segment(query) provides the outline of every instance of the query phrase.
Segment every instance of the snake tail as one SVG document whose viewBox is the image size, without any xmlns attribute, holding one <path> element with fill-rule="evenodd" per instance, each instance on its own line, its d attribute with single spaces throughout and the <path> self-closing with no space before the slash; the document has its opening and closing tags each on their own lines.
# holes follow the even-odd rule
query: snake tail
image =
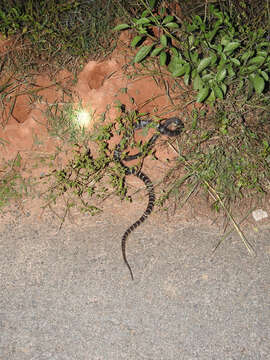
<svg viewBox="0 0 270 360">
<path fill-rule="evenodd" d="M 133 273 L 126 256 L 126 242 L 128 237 L 130 233 L 144 222 L 151 213 L 153 211 L 155 200 L 155 194 L 153 184 L 149 177 L 145 175 L 145 174 L 141 172 L 137 172 L 133 169 L 128 168 L 128 174 L 131 174 L 136 175 L 139 179 L 143 181 L 147 189 L 148 195 L 148 204 L 146 209 L 141 217 L 127 229 L 123 235 L 122 240 L 122 255 L 125 263 L 129 270 L 131 277 L 132 281 L 134 278 Z"/>
</svg>

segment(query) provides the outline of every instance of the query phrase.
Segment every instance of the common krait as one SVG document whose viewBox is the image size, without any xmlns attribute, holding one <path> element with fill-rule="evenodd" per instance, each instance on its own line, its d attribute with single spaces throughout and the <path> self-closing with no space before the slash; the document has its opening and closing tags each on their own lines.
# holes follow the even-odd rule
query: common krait
<svg viewBox="0 0 270 360">
<path fill-rule="evenodd" d="M 152 182 L 149 177 L 139 170 L 132 168 L 127 167 L 122 161 L 130 161 L 139 157 L 143 154 L 140 152 L 134 155 L 126 155 L 122 160 L 121 155 L 122 151 L 119 143 L 115 148 L 113 157 L 115 161 L 119 162 L 125 171 L 125 175 L 133 175 L 137 176 L 140 180 L 144 182 L 148 193 L 148 203 L 147 207 L 142 216 L 125 231 L 122 237 L 121 248 L 122 246 L 122 255 L 125 263 L 129 270 L 132 280 L 134 279 L 132 270 L 127 260 L 126 253 L 126 242 L 128 237 L 131 232 L 144 222 L 153 210 L 155 201 L 155 196 L 154 187 Z M 151 138 L 148 143 L 147 149 L 151 149 L 158 137 L 162 134 L 171 137 L 176 136 L 180 134 L 183 128 L 183 124 L 181 120 L 177 118 L 173 117 L 168 119 L 162 124 L 157 124 L 157 132 Z M 134 130 L 141 129 L 145 127 L 149 124 L 153 122 L 152 120 L 141 120 L 135 125 Z M 172 123 L 176 127 L 172 130 L 168 127 L 172 125 Z"/>
</svg>

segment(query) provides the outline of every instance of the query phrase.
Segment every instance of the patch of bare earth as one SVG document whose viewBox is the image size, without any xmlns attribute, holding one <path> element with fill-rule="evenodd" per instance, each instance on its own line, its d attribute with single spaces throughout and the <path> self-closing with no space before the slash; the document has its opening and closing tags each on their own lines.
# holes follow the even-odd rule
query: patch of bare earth
<svg viewBox="0 0 270 360">
<path fill-rule="evenodd" d="M 43 166 L 40 160 L 54 154 L 58 147 L 64 147 L 60 139 L 50 137 L 47 128 L 46 107 L 56 103 L 64 103 L 69 100 L 61 89 L 65 88 L 73 93 L 74 104 L 81 102 L 84 107 L 93 110 L 93 119 L 89 126 L 88 131 L 93 131 L 93 126 L 101 121 L 101 116 L 105 114 L 105 122 L 114 121 L 120 112 L 115 105 L 120 103 L 125 105 L 127 110 L 149 113 L 149 117 L 156 116 L 163 118 L 168 118 L 174 116 L 180 117 L 184 123 L 187 116 L 194 107 L 198 108 L 202 106 L 191 101 L 190 91 L 184 84 L 181 89 L 171 89 L 172 84 L 168 75 L 164 73 L 161 78 L 149 73 L 137 73 L 136 67 L 127 66 L 131 59 L 130 51 L 126 49 L 129 41 L 128 35 L 124 34 L 120 40 L 117 48 L 109 59 L 101 62 L 91 61 L 86 65 L 79 75 L 77 85 L 72 85 L 73 75 L 64 69 L 52 79 L 47 73 L 34 75 L 32 79 L 33 89 L 41 96 L 37 102 L 29 97 L 28 88 L 21 87 L 16 90 L 16 100 L 13 109 L 10 114 L 10 107 L 3 109 L 1 123 L 6 125 L 0 129 L 0 138 L 6 142 L 6 146 L 1 146 L 1 156 L 2 164 L 12 159 L 19 153 L 25 168 L 24 175 L 38 179 L 43 174 L 50 170 L 47 166 Z M 167 226 L 168 220 L 179 223 L 185 222 L 211 224 L 216 221 L 216 214 L 210 209 L 209 200 L 203 192 L 199 191 L 192 196 L 181 209 L 177 208 L 177 204 L 170 204 L 168 212 L 156 212 L 150 216 L 149 221 Z M 122 202 L 117 198 L 109 198 L 100 205 L 112 219 L 123 219 L 123 223 L 132 223 L 141 215 L 147 204 L 147 195 L 144 189 L 144 185 L 138 178 L 128 175 L 127 180 L 133 193 L 133 203 Z M 161 136 L 156 145 L 156 160 L 148 157 L 144 162 L 142 171 L 147 174 L 156 186 L 162 181 L 166 173 L 175 162 L 177 155 L 172 147 L 168 146 L 166 138 Z M 22 207 L 17 211 L 22 211 L 30 217 L 41 219 L 43 214 L 42 207 L 44 201 L 37 197 L 35 199 L 27 198 L 20 203 Z M 54 164 L 55 168 L 59 168 L 71 154 L 72 148 L 63 148 L 62 157 L 57 157 Z M 252 225 L 265 224 L 269 221 L 267 217 L 256 222 L 250 213 L 248 220 Z M 2 225 L 14 215 L 14 211 L 5 210 L 2 216 Z M 3 54 L 13 43 L 5 42 L 0 45 Z M 237 221 L 245 214 L 243 209 L 237 209 Z M 74 219 L 78 224 L 80 214 L 74 212 Z M 119 138 L 114 138 L 110 145 L 113 146 L 119 142 Z M 60 213 L 65 211 L 64 204 L 59 204 Z M 264 204 L 263 210 L 270 214 L 268 207 Z"/>
</svg>

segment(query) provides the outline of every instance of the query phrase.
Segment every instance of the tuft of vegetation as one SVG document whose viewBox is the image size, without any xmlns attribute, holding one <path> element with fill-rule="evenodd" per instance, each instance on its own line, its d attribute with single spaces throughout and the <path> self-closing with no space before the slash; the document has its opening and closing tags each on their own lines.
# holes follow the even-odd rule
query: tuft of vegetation
<svg viewBox="0 0 270 360">
<path fill-rule="evenodd" d="M 136 33 L 130 45 L 134 48 L 139 48 L 133 59 L 134 63 L 140 63 L 148 57 L 158 58 L 160 65 L 167 68 L 174 78 L 182 77 L 185 85 L 192 84 L 193 88 L 197 93 L 195 101 L 213 103 L 218 99 L 224 99 L 232 89 L 236 96 L 241 92 L 245 92 L 247 100 L 255 94 L 260 94 L 269 86 L 270 64 L 270 44 L 266 37 L 267 30 L 261 28 L 254 30 L 240 23 L 234 23 L 228 12 L 220 10 L 213 5 L 209 5 L 207 18 L 205 19 L 198 15 L 193 16 L 190 22 L 181 23 L 175 16 L 170 14 L 170 9 L 163 6 L 156 10 L 155 1 L 150 2 L 140 1 L 146 6 L 139 19 L 133 18 L 130 24 L 123 23 L 114 27 L 115 31 L 130 29 Z"/>
<path fill-rule="evenodd" d="M 20 201 L 23 197 L 27 195 L 28 191 L 28 185 L 24 178 L 21 175 L 22 164 L 21 159 L 22 161 L 20 154 L 18 153 L 13 161 L 9 161 L 4 165 L 0 171 L 0 210 L 6 206 L 12 201 Z"/>
<path fill-rule="evenodd" d="M 134 141 L 134 124 L 146 115 L 145 113 L 137 113 L 133 111 L 126 111 L 124 104 L 118 104 L 117 107 L 120 111 L 120 115 L 115 119 L 115 122 L 101 125 L 91 134 L 85 134 L 84 129 L 77 126 L 72 125 L 72 119 L 74 119 L 74 111 L 70 111 L 69 107 L 61 110 L 61 134 L 53 117 L 50 123 L 49 131 L 57 136 L 66 137 L 67 141 L 73 144 L 73 153 L 68 162 L 62 169 L 55 169 L 42 177 L 48 189 L 42 195 L 45 199 L 45 203 L 44 208 L 48 207 L 52 209 L 55 204 L 62 198 L 68 210 L 75 206 L 83 212 L 87 212 L 94 215 L 102 210 L 96 204 L 101 202 L 112 195 L 118 195 L 121 199 L 132 200 L 127 195 L 127 187 L 125 181 L 125 171 L 120 163 L 115 159 L 113 155 L 116 146 L 110 146 L 110 140 L 116 136 L 120 137 L 119 144 L 124 149 L 127 144 L 127 140 L 130 148 L 135 149 L 142 154 L 138 166 L 141 167 L 143 158 L 151 153 L 151 148 L 147 142 Z M 150 125 L 144 129 L 143 135 L 146 136 Z M 125 157 L 127 153 L 123 151 L 122 156 Z M 67 216 L 66 211 L 61 221 Z"/>
<path fill-rule="evenodd" d="M 133 1 L 128 4 L 123 0 L 116 1 L 112 0 L 88 1 L 90 0 L 74 0 L 63 2 L 56 0 L 42 0 L 38 1 L 34 0 L 8 0 L 0 3 L 0 33 L 6 37 L 15 37 L 15 41 L 16 47 L 13 55 L 16 59 L 14 60 L 16 67 L 25 68 L 27 72 L 32 69 L 45 64 L 48 66 L 64 67 L 74 71 L 74 67 L 78 69 L 87 59 L 95 59 L 104 57 L 110 53 L 113 49 L 111 29 L 117 18 L 121 18 L 125 13 L 134 6 Z"/>
<path fill-rule="evenodd" d="M 269 91 L 270 59 L 269 31 L 268 22 L 270 17 L 268 1 L 266 11 L 258 17 L 258 12 L 253 14 L 253 22 L 246 17 L 250 10 L 239 12 L 233 17 L 232 6 L 225 6 L 223 1 L 203 5 L 203 11 L 198 13 L 191 12 L 184 20 L 164 2 L 140 0 L 145 8 L 140 17 L 129 19 L 129 21 L 116 26 L 113 31 L 129 30 L 135 35 L 129 45 L 136 51 L 133 60 L 134 67 L 140 70 L 139 64 L 146 68 L 154 61 L 159 68 L 167 70 L 175 84 L 180 78 L 186 86 L 192 85 L 194 92 L 194 100 L 212 105 L 210 113 L 194 111 L 187 118 L 185 130 L 179 140 L 178 146 L 174 147 L 178 160 L 176 166 L 170 170 L 163 180 L 166 187 L 157 203 L 164 206 L 169 199 L 174 199 L 176 206 L 182 206 L 195 193 L 200 189 L 204 189 L 212 200 L 212 207 L 218 211 L 222 210 L 236 229 L 248 250 L 252 253 L 253 249 L 240 230 L 231 212 L 233 205 L 254 196 L 258 199 L 269 193 L 269 177 L 270 146 L 269 123 L 270 102 Z M 172 109 L 177 110 L 176 104 Z"/>
</svg>

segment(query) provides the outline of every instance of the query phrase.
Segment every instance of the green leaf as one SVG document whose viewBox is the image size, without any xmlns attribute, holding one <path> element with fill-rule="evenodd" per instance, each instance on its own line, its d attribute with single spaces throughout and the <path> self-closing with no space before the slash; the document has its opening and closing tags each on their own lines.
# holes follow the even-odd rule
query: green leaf
<svg viewBox="0 0 270 360">
<path fill-rule="evenodd" d="M 174 22 L 171 22 L 165 25 L 165 26 L 169 28 L 174 29 L 179 28 L 179 25 L 178 24 Z"/>
<path fill-rule="evenodd" d="M 141 15 L 143 17 L 145 17 L 151 13 L 149 9 L 147 9 L 143 11 Z"/>
<path fill-rule="evenodd" d="M 196 64 L 198 61 L 198 52 L 195 52 L 191 54 L 191 58 L 192 62 Z"/>
<path fill-rule="evenodd" d="M 248 61 L 248 65 L 252 65 L 254 64 L 258 65 L 262 65 L 265 60 L 265 57 L 261 56 L 257 56 L 252 58 Z"/>
<path fill-rule="evenodd" d="M 208 67 L 211 62 L 212 58 L 211 60 L 211 57 L 207 57 L 207 58 L 202 59 L 199 63 L 197 67 L 197 72 L 199 73 L 205 69 L 207 67 Z"/>
<path fill-rule="evenodd" d="M 246 71 L 252 73 L 259 68 L 258 67 L 257 65 L 256 65 L 251 65 L 246 68 L 248 70 Z"/>
<path fill-rule="evenodd" d="M 186 27 L 187 32 L 192 32 L 196 30 L 197 28 L 198 30 L 198 26 L 197 25 L 193 23 L 194 24 L 187 24 Z"/>
<path fill-rule="evenodd" d="M 263 47 L 268 47 L 268 49 L 270 45 L 269 41 L 265 42 L 262 42 L 258 44 L 257 48 L 260 49 Z"/>
<path fill-rule="evenodd" d="M 249 50 L 245 52 L 244 52 L 241 57 L 241 60 L 244 61 L 248 60 L 252 55 L 253 57 L 254 51 Z"/>
<path fill-rule="evenodd" d="M 263 77 L 265 81 L 269 81 L 269 77 L 267 73 L 266 72 L 261 70 L 262 71 L 259 71 L 262 76 Z"/>
<path fill-rule="evenodd" d="M 238 42 L 230 42 L 230 43 L 226 45 L 223 51 L 226 53 L 230 53 L 232 52 L 240 46 L 240 43 Z"/>
<path fill-rule="evenodd" d="M 161 34 L 160 41 L 161 45 L 164 45 L 162 46 L 167 47 L 167 36 L 163 34 L 162 36 Z"/>
<path fill-rule="evenodd" d="M 216 79 L 219 83 L 219 81 L 223 81 L 226 76 L 227 72 L 226 68 L 222 68 L 224 69 L 219 70 L 217 74 L 216 75 Z"/>
<path fill-rule="evenodd" d="M 190 73 L 186 73 L 184 76 L 184 83 L 187 87 L 189 85 L 190 77 Z"/>
<path fill-rule="evenodd" d="M 151 9 L 154 9 L 156 5 L 157 0 L 149 0 L 149 5 Z"/>
<path fill-rule="evenodd" d="M 189 36 L 188 39 L 188 43 L 191 48 L 194 43 L 195 38 L 193 34 Z"/>
<path fill-rule="evenodd" d="M 213 88 L 214 93 L 217 98 L 222 99 L 223 99 L 223 92 L 221 88 L 219 86 L 215 85 Z"/>
<path fill-rule="evenodd" d="M 220 54 L 220 60 L 221 58 L 220 63 L 221 65 L 221 63 L 225 64 L 227 60 L 227 56 L 223 53 Z"/>
<path fill-rule="evenodd" d="M 196 22 L 201 25 L 202 23 L 203 25 L 203 21 L 199 15 L 195 15 L 197 16 L 194 16 L 194 22 Z"/>
<path fill-rule="evenodd" d="M 215 36 L 218 30 L 218 27 L 216 28 L 211 31 L 207 33 L 206 34 L 205 36 L 209 43 L 211 43 Z"/>
<path fill-rule="evenodd" d="M 178 56 L 180 59 L 181 55 L 179 52 L 175 47 L 171 47 L 170 49 L 173 55 L 174 56 Z"/>
<path fill-rule="evenodd" d="M 235 58 L 230 58 L 230 61 L 237 66 L 240 66 L 241 64 L 239 60 Z"/>
<path fill-rule="evenodd" d="M 136 54 L 134 58 L 134 63 L 138 63 L 140 62 L 151 52 L 153 45 L 149 45 L 145 46 L 141 47 L 141 48 Z"/>
<path fill-rule="evenodd" d="M 220 40 L 221 45 L 226 46 L 230 43 L 230 41 L 227 36 L 225 37 L 226 36 L 222 37 L 221 42 Z"/>
<path fill-rule="evenodd" d="M 185 74 L 186 73 L 186 69 L 185 65 L 182 65 L 178 67 L 172 74 L 173 77 L 179 77 Z"/>
<path fill-rule="evenodd" d="M 142 18 L 137 20 L 136 21 L 136 25 L 150 24 L 148 23 L 152 22 L 147 18 Z"/>
<path fill-rule="evenodd" d="M 232 78 L 235 76 L 235 73 L 231 64 L 228 64 L 227 68 L 228 72 L 228 76 Z"/>
<path fill-rule="evenodd" d="M 193 82 L 193 86 L 194 90 L 198 90 L 202 88 L 203 88 L 203 82 L 199 75 L 197 75 L 194 80 Z"/>
<path fill-rule="evenodd" d="M 267 51 L 257 51 L 257 55 L 260 56 L 267 57 L 268 53 Z"/>
<path fill-rule="evenodd" d="M 161 67 L 162 65 L 163 67 L 166 63 L 167 59 L 167 55 L 165 51 L 162 51 L 159 57 Z"/>
<path fill-rule="evenodd" d="M 206 24 L 204 23 L 203 22 L 200 26 L 200 31 L 204 33 L 205 33 L 206 29 Z"/>
<path fill-rule="evenodd" d="M 205 82 L 209 82 L 212 78 L 213 80 L 213 74 L 212 73 L 208 73 L 202 76 L 202 80 Z"/>
<path fill-rule="evenodd" d="M 162 24 L 167 24 L 173 21 L 174 19 L 174 17 L 170 15 L 169 15 L 167 16 L 166 16 L 162 22 Z"/>
<path fill-rule="evenodd" d="M 224 95 L 226 95 L 227 91 L 227 85 L 223 83 L 221 83 L 220 86 L 222 90 Z"/>
<path fill-rule="evenodd" d="M 155 48 L 151 53 L 150 56 L 153 57 L 158 56 L 163 49 L 163 47 L 159 47 Z"/>
<path fill-rule="evenodd" d="M 210 94 L 207 99 L 207 103 L 213 104 L 215 102 L 216 98 L 215 94 L 213 90 L 211 90 Z"/>
<path fill-rule="evenodd" d="M 172 73 L 177 70 L 178 67 L 184 64 L 184 60 L 178 55 L 177 56 L 173 55 L 170 62 L 168 66 L 168 70 Z"/>
<path fill-rule="evenodd" d="M 238 92 L 239 91 L 243 88 L 244 84 L 244 80 L 242 78 L 239 82 L 238 86 L 237 87 Z"/>
<path fill-rule="evenodd" d="M 250 78 L 250 79 L 253 85 L 256 92 L 256 93 L 261 94 L 263 91 L 265 86 L 265 82 L 264 79 L 257 74 L 256 73 L 253 77 L 251 73 Z"/>
<path fill-rule="evenodd" d="M 130 28 L 130 25 L 126 24 L 121 24 L 117 25 L 117 26 L 113 28 L 113 31 L 118 31 Z"/>
<path fill-rule="evenodd" d="M 156 16 L 150 16 L 148 17 L 149 19 L 152 23 L 156 23 L 156 21 L 160 21 L 161 19 L 162 18 L 158 15 L 154 15 Z"/>
<path fill-rule="evenodd" d="M 208 87 L 204 87 L 202 88 L 201 88 L 197 96 L 196 102 L 197 101 L 199 103 L 203 102 L 206 99 L 209 94 L 210 90 Z"/>
<path fill-rule="evenodd" d="M 210 46 L 212 47 L 212 48 L 217 51 L 217 52 L 220 56 L 223 52 L 223 48 L 221 44 L 216 45 L 214 44 Z"/>
<path fill-rule="evenodd" d="M 144 35 L 148 35 L 148 33 L 146 29 L 141 25 L 140 24 L 137 30 L 140 34 Z"/>
<path fill-rule="evenodd" d="M 252 96 L 254 87 L 253 83 L 249 78 L 248 83 L 248 90 L 247 97 L 248 99 Z"/>
<path fill-rule="evenodd" d="M 191 68 L 191 67 L 190 63 L 186 63 L 185 65 L 186 69 L 186 73 L 189 74 L 190 74 Z"/>
<path fill-rule="evenodd" d="M 198 76 L 199 76 L 196 69 L 193 69 L 191 73 L 191 77 L 193 80 Z"/>
<path fill-rule="evenodd" d="M 211 56 L 211 66 L 214 66 L 215 65 L 217 60 L 217 56 L 214 54 L 212 55 Z"/>
<path fill-rule="evenodd" d="M 131 43 L 131 47 L 135 48 L 139 42 L 143 39 L 143 37 L 138 35 L 139 36 L 135 36 L 132 41 Z"/>
</svg>

